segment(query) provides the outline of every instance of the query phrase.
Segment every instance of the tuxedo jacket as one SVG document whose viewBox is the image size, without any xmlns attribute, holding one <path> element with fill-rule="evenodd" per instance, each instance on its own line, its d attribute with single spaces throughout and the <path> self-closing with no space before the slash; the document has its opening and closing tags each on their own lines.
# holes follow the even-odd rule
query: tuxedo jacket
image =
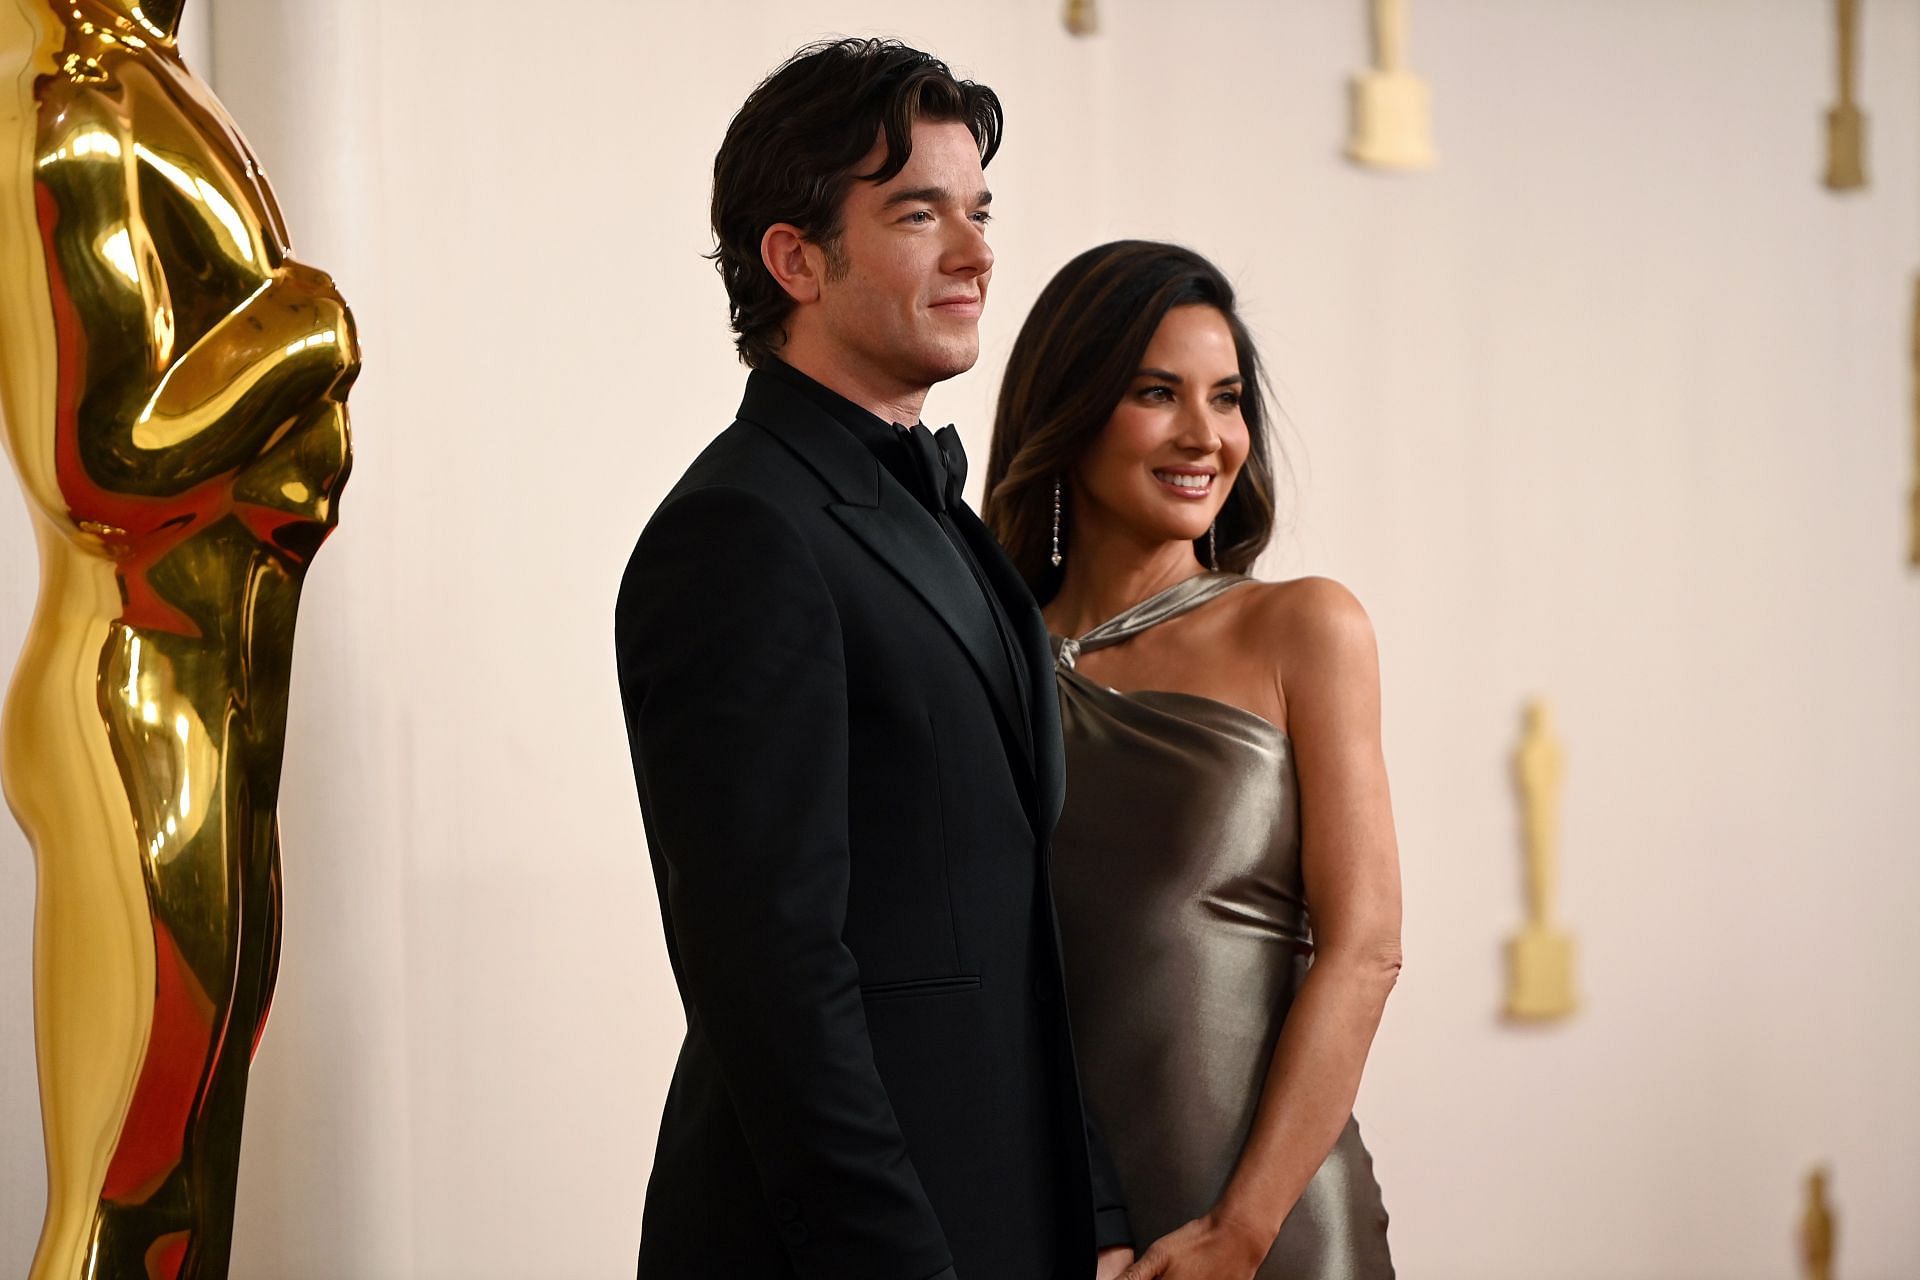
<svg viewBox="0 0 1920 1280">
<path fill-rule="evenodd" d="M 978 581 L 933 516 L 824 405 L 779 376 L 753 372 L 736 421 L 703 452 L 649 521 L 627 566 L 616 609 L 616 647 L 626 724 L 671 962 L 688 1018 L 645 1201 L 638 1269 L 641 1280 L 792 1277 L 819 1280 L 1072 1280 L 1092 1276 L 1096 1247 L 1129 1241 L 1117 1179 L 1085 1119 L 1069 1035 L 1048 876 L 1049 837 L 1063 802 L 1063 762 L 1051 655 L 1040 613 L 1015 570 L 970 509 L 949 512 L 1012 623 L 1025 697 Z"/>
</svg>

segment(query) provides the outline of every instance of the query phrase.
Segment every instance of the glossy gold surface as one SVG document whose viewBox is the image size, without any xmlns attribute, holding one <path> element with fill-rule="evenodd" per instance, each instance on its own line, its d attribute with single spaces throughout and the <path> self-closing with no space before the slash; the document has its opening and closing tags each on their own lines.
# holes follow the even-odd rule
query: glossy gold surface
<svg viewBox="0 0 1920 1280">
<path fill-rule="evenodd" d="M 359 362 L 351 317 L 327 276 L 292 260 L 280 212 L 239 131 L 173 48 L 180 3 L 0 1 L 0 415 L 40 544 L 41 595 L 0 723 L 0 778 L 36 856 L 35 1022 L 50 1191 L 32 1277 L 206 1277 L 226 1274 L 247 1070 L 273 987 L 279 936 L 277 798 L 296 607 L 306 565 L 330 529 L 350 458 L 344 399 Z"/>
</svg>

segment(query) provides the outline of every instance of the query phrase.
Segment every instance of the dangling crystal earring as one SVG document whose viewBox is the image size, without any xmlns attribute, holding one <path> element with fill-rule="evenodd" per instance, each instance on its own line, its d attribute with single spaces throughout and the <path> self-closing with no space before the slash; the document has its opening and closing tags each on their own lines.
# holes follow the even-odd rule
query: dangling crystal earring
<svg viewBox="0 0 1920 1280">
<path fill-rule="evenodd" d="M 1212 571 L 1219 572 L 1219 565 L 1217 551 L 1217 521 L 1210 525 L 1208 538 L 1209 544 L 1209 563 Z"/>
<path fill-rule="evenodd" d="M 1050 558 L 1052 566 L 1059 567 L 1063 561 L 1060 542 L 1062 519 L 1062 484 L 1060 479 L 1056 478 L 1053 497 L 1052 549 Z"/>
</svg>

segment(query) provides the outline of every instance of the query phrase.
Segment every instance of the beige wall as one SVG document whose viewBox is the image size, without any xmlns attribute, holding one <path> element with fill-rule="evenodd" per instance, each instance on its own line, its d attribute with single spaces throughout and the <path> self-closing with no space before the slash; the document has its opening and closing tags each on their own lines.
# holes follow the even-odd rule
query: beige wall
<svg viewBox="0 0 1920 1280">
<path fill-rule="evenodd" d="M 1000 259 L 980 367 L 929 402 L 984 457 L 995 379 L 1018 321 L 1048 275 L 1077 250 L 1121 234 L 1183 239 L 1236 277 L 1286 410 L 1298 500 L 1266 571 L 1337 575 L 1370 606 L 1382 641 L 1390 759 L 1406 867 L 1408 959 L 1361 1096 L 1405 1275 L 1434 1280 L 1788 1278 L 1802 1170 L 1833 1162 L 1847 1280 L 1895 1280 L 1920 1268 L 1920 1006 L 1908 988 L 1920 870 L 1920 579 L 1903 569 L 1911 278 L 1920 265 L 1920 0 L 1864 3 L 1874 188 L 1841 200 L 1817 185 L 1830 75 L 1827 5 L 1776 0 L 1416 0 L 1414 60 L 1433 82 L 1444 168 L 1414 179 L 1361 174 L 1339 161 L 1346 74 L 1366 57 L 1359 0 L 1102 1 L 1103 35 L 1070 41 L 1050 0 L 912 8 L 866 0 L 694 4 L 228 0 L 214 13 L 221 86 L 274 174 L 303 254 L 338 273 L 361 318 L 369 364 L 354 401 L 360 454 L 340 533 L 309 578 L 283 808 L 289 913 L 282 985 L 251 1095 L 237 1276 L 587 1278 L 629 1275 L 656 1117 L 679 1032 L 628 769 L 611 666 L 610 603 L 631 539 L 680 468 L 726 420 L 739 389 L 703 218 L 712 150 L 743 93 L 794 44 L 829 31 L 900 33 L 1002 91 L 1010 132 L 992 173 Z M 1498 1024 L 1499 944 L 1520 913 L 1514 810 L 1504 771 L 1523 696 L 1553 695 L 1570 751 L 1563 912 L 1579 936 L 1587 1013 L 1562 1029 L 1519 1033 Z M 27 972 L 32 864 L 15 830 L 0 824 L 0 1263 L 20 1269 L 39 1216 Z M 0 487 L 0 663 L 11 663 L 30 610 L 33 566 L 17 498 Z"/>
</svg>

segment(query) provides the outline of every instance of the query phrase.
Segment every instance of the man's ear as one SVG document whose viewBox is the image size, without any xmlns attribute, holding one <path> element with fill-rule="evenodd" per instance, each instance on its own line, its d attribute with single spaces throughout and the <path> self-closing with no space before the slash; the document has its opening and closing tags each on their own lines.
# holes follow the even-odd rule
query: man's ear
<svg viewBox="0 0 1920 1280">
<path fill-rule="evenodd" d="M 824 255 L 793 224 L 777 223 L 769 227 L 763 236 L 760 248 L 764 265 L 781 288 L 798 304 L 818 301 L 821 291 L 821 277 L 824 267 Z"/>
</svg>

